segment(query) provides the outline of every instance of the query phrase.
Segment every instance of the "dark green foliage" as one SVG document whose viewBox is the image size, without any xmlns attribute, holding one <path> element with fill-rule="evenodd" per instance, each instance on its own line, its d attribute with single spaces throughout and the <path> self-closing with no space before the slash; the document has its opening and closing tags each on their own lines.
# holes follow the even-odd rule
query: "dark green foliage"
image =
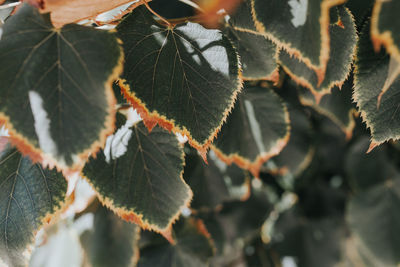
<svg viewBox="0 0 400 267">
<path fill-rule="evenodd" d="M 65 2 L 31 0 L 17 8 L 13 14 L 2 5 L 13 1 L 0 1 L 0 172 L 0 265 L 21 266 L 25 264 L 36 232 L 40 230 L 42 238 L 36 240 L 40 247 L 53 246 L 53 235 L 67 231 L 68 239 L 82 245 L 81 266 L 152 266 L 197 267 L 210 266 L 305 267 L 396 266 L 400 263 L 398 234 L 400 194 L 400 126 L 399 82 L 400 66 L 398 16 L 400 9 L 399 1 L 319 0 L 229 0 L 166 1 L 136 2 L 121 14 L 113 13 L 109 20 L 90 18 L 79 23 L 86 25 L 68 24 L 56 29 L 50 21 L 54 14 L 40 14 L 44 6 L 54 11 Z M 44 227 L 66 201 L 72 202 L 58 224 Z M 82 180 L 73 180 L 80 171 L 94 190 L 82 197 Z M 45 166 L 54 167 L 63 172 L 69 183 L 66 198 L 67 182 L 56 169 L 48 170 Z M 98 14 L 102 13 L 102 0 L 98 0 Z M 69 258 L 68 250 L 56 244 Z"/>
<path fill-rule="evenodd" d="M 63 205 L 67 188 L 67 184 L 63 176 L 55 170 L 51 170 L 44 169 L 38 164 L 33 164 L 29 158 L 21 155 L 17 149 L 8 143 L 8 138 L 4 137 L 0 137 L 1 148 L 0 155 L 0 233 L 0 258 L 12 266 L 24 266 L 27 261 L 23 254 L 33 242 L 34 234 L 44 223 L 48 223 L 51 219 L 53 214 L 59 211 Z"/>
</svg>

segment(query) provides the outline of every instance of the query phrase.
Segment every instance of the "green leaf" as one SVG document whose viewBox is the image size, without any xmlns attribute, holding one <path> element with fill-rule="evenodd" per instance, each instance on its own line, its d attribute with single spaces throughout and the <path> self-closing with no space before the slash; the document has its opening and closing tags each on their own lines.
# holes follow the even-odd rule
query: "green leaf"
<svg viewBox="0 0 400 267">
<path fill-rule="evenodd" d="M 271 164 L 266 164 L 267 170 L 274 174 L 299 176 L 310 164 L 315 154 L 315 147 L 313 146 L 311 124 L 308 118 L 301 110 L 291 109 L 289 111 L 291 123 L 290 122 L 291 129 L 290 138 L 288 143 L 279 154 L 270 160 Z"/>
<path fill-rule="evenodd" d="M 117 217 L 114 213 L 108 210 L 104 207 L 99 207 L 94 216 L 94 230 L 84 232 L 81 236 L 81 241 L 92 267 L 105 267 L 112 266 L 119 267 L 132 266 L 139 258 L 138 244 L 139 236 L 139 227 L 134 224 L 126 222 Z"/>
<path fill-rule="evenodd" d="M 398 175 L 395 179 L 389 180 L 386 183 L 375 186 L 353 197 L 348 204 L 347 217 L 348 223 L 358 249 L 366 251 L 369 259 L 373 263 L 372 266 L 397 266 L 400 261 L 400 256 L 398 252 L 400 248 L 400 237 L 396 234 L 399 230 L 400 220 L 399 208 L 400 202 L 400 178 Z"/>
<path fill-rule="evenodd" d="M 398 126 L 400 123 L 400 111 L 399 107 L 400 97 L 398 93 L 400 89 L 400 80 L 398 76 L 392 81 L 392 76 L 393 66 L 397 65 L 394 58 L 387 54 L 383 49 L 380 53 L 375 53 L 373 47 L 370 36 L 370 24 L 368 21 L 364 26 L 360 35 L 355 65 L 354 88 L 353 98 L 357 105 L 363 119 L 370 130 L 372 135 L 370 149 L 371 150 L 378 145 L 391 139 L 395 140 L 400 138 L 400 129 Z M 391 81 L 386 90 L 382 89 L 387 85 L 389 80 Z"/>
<path fill-rule="evenodd" d="M 225 25 L 224 32 L 232 41 L 238 52 L 242 64 L 243 72 L 243 78 L 247 80 L 257 80 L 262 79 L 271 80 L 275 82 L 279 79 L 278 66 L 276 62 L 278 50 L 275 44 L 273 43 L 260 33 L 256 31 L 251 12 L 250 1 L 244 1 L 237 9 L 235 14 L 233 14 Z"/>
<path fill-rule="evenodd" d="M 330 50 L 329 39 L 330 39 L 329 32 L 329 11 L 331 7 L 344 3 L 346 0 L 275 0 L 271 1 L 259 0 L 252 0 L 252 10 L 257 29 L 279 46 L 284 48 L 287 52 L 301 59 L 306 65 L 317 73 L 318 83 L 322 82 L 324 78 Z"/>
<path fill-rule="evenodd" d="M 289 140 L 289 115 L 285 105 L 279 96 L 275 94 L 271 88 L 254 87 L 246 85 L 243 92 L 239 97 L 234 109 L 223 126 L 219 135 L 212 147 L 218 156 L 228 164 L 235 163 L 239 166 L 250 171 L 254 176 L 258 176 L 260 168 L 263 163 L 280 152 Z"/>
<path fill-rule="evenodd" d="M 192 197 L 192 192 L 183 179 L 184 152 L 175 136 L 158 127 L 153 129 L 150 134 L 142 122 L 132 125 L 128 118 L 127 123 L 117 130 L 115 134 L 109 137 L 105 151 L 100 151 L 95 158 L 90 158 L 83 170 L 83 174 L 98 192 L 100 200 L 125 220 L 132 221 L 139 224 L 143 228 L 165 233 L 169 231 L 172 224 L 180 214 L 182 207 L 187 207 Z"/>
<path fill-rule="evenodd" d="M 331 13 L 336 13 L 337 21 L 332 20 L 329 27 L 330 41 L 330 57 L 327 63 L 326 71 L 324 80 L 320 84 L 317 75 L 313 69 L 308 68 L 306 64 L 293 57 L 287 52 L 283 50 L 280 51 L 278 62 L 282 65 L 283 69 L 298 83 L 312 91 L 318 103 L 324 94 L 329 94 L 334 86 L 342 87 L 342 86 L 350 71 L 356 45 L 357 37 L 355 24 L 352 16 L 349 10 L 342 6 L 331 9 Z"/>
<path fill-rule="evenodd" d="M 178 221 L 174 229 L 176 240 L 176 244 L 171 244 L 158 236 L 155 236 L 150 244 L 140 249 L 140 258 L 137 267 L 199 267 L 208 266 L 207 262 L 214 253 L 214 248 L 209 236 L 201 220 L 188 219 Z"/>
<path fill-rule="evenodd" d="M 199 210 L 212 210 L 219 207 L 223 202 L 244 199 L 248 198 L 250 191 L 250 177 L 241 169 L 235 165 L 228 166 L 217 158 L 211 150 L 208 154 L 207 165 L 196 151 L 191 150 L 189 153 L 186 153 L 185 160 L 184 179 L 193 191 L 193 199 L 190 207 Z"/>
<path fill-rule="evenodd" d="M 40 15 L 38 11 L 29 5 L 24 5 L 17 13 L 8 19 L 3 28 L 4 32 L 0 44 L 0 113 L 0 120 L 5 121 L 18 148 L 31 156 L 35 160 L 43 160 L 62 169 L 78 169 L 82 167 L 89 153 L 97 150 L 105 142 L 105 137 L 113 128 L 115 100 L 112 91 L 112 82 L 121 70 L 122 53 L 118 41 L 113 33 L 73 24 L 67 25 L 60 29 L 54 29 L 49 20 L 49 15 Z"/>
<path fill-rule="evenodd" d="M 138 7 L 117 26 L 118 35 L 122 40 L 125 53 L 125 61 L 122 86 L 126 97 L 138 111 L 149 128 L 158 123 L 163 127 L 174 132 L 179 132 L 188 136 L 190 144 L 204 153 L 215 136 L 232 107 L 237 94 L 241 87 L 241 80 L 239 76 L 239 66 L 237 54 L 229 40 L 219 30 L 208 30 L 197 24 L 188 22 L 174 27 L 166 27 L 159 24 L 154 20 L 150 12 L 144 7 Z"/>
<path fill-rule="evenodd" d="M 381 45 L 384 45 L 388 53 L 392 56 L 400 63 L 400 35 L 399 37 L 400 22 L 398 19 L 398 15 L 400 11 L 400 5 L 399 1 L 390 1 L 376 0 L 375 3 L 371 19 L 371 38 L 373 42 L 376 51 L 380 50 Z"/>
<path fill-rule="evenodd" d="M 356 141 L 350 148 L 345 159 L 345 170 L 348 177 L 349 184 L 354 192 L 364 191 L 374 186 L 385 183 L 387 181 L 399 175 L 395 165 L 391 160 L 387 153 L 387 150 L 385 146 L 379 147 L 367 154 L 365 152 L 368 148 L 369 142 L 368 138 L 364 137 Z"/>
<path fill-rule="evenodd" d="M 62 174 L 54 170 L 43 169 L 40 164 L 33 164 L 29 158 L 21 155 L 16 148 L 12 147 L 9 143 L 5 144 L 9 138 L 1 137 L 0 142 L 4 147 L 0 152 L 0 245 L 0 258 L 11 266 L 24 266 L 26 263 L 26 253 L 29 251 L 27 247 L 33 243 L 34 235 L 42 225 L 49 222 L 54 214 L 60 210 L 64 204 L 65 195 L 67 188 L 67 183 Z"/>
<path fill-rule="evenodd" d="M 334 87 L 331 93 L 323 96 L 318 104 L 316 102 L 314 97 L 310 91 L 303 87 L 299 87 L 299 97 L 302 104 L 311 107 L 316 111 L 332 120 L 336 124 L 340 127 L 340 129 L 345 133 L 347 141 L 351 139 L 355 125 L 355 115 L 357 112 L 355 105 L 352 102 L 352 80 L 348 80 L 344 84 L 342 88 Z"/>
</svg>

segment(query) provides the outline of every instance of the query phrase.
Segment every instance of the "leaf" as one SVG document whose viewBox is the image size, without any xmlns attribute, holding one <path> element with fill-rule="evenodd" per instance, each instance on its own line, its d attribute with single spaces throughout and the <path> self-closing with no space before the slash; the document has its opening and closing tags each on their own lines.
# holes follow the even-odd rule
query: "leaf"
<svg viewBox="0 0 400 267">
<path fill-rule="evenodd" d="M 343 3 L 347 0 L 275 0 L 271 1 L 257 0 L 252 0 L 252 10 L 257 29 L 264 34 L 281 48 L 285 49 L 290 55 L 294 55 L 306 64 L 307 66 L 315 71 L 317 75 L 317 83 L 320 84 L 324 79 L 330 52 L 329 15 L 330 9 L 335 6 Z"/>
<path fill-rule="evenodd" d="M 353 18 L 349 10 L 342 6 L 331 9 L 331 13 L 337 13 L 338 20 L 331 23 L 329 27 L 330 41 L 330 57 L 327 62 L 325 78 L 321 84 L 318 78 L 317 74 L 304 63 L 293 57 L 288 53 L 283 50 L 280 51 L 278 62 L 282 65 L 283 69 L 298 83 L 307 88 L 313 93 L 317 102 L 326 94 L 329 94 L 334 86 L 341 88 L 343 84 L 350 72 L 353 59 L 355 52 L 356 43 L 357 39 L 356 28 Z"/>
<path fill-rule="evenodd" d="M 387 153 L 387 150 L 385 146 L 378 147 L 366 155 L 365 151 L 368 149 L 369 141 L 367 137 L 363 137 L 355 142 L 350 148 L 345 159 L 345 170 L 348 177 L 348 181 L 349 185 L 354 192 L 361 192 L 380 184 L 382 184 L 399 175 L 395 165 Z"/>
<path fill-rule="evenodd" d="M 398 14 L 400 10 L 400 4 L 398 1 L 376 0 L 374 6 L 371 19 L 371 37 L 376 52 L 380 50 L 381 45 L 384 45 L 388 53 L 392 56 L 400 63 L 400 39 L 398 31 L 400 27 L 400 23 L 398 20 Z"/>
<path fill-rule="evenodd" d="M 170 244 L 165 240 L 155 236 L 149 245 L 140 249 L 140 258 L 137 266 L 140 267 L 173 267 L 193 267 L 208 266 L 207 262 L 214 253 L 214 248 L 208 233 L 201 220 L 196 220 L 191 218 L 191 219 L 182 220 L 178 221 L 174 229 L 176 240 L 176 244 Z"/>
<path fill-rule="evenodd" d="M 353 98 L 356 103 L 363 120 L 370 130 L 372 135 L 370 149 L 371 150 L 378 145 L 391 139 L 395 140 L 400 138 L 400 129 L 398 126 L 400 122 L 400 100 L 398 92 L 400 89 L 399 76 L 394 80 L 386 92 L 382 95 L 382 90 L 387 82 L 391 75 L 390 68 L 390 62 L 392 57 L 383 50 L 379 53 L 375 53 L 373 47 L 370 37 L 370 24 L 368 21 L 364 26 L 360 35 L 355 65 L 354 88 Z"/>
<path fill-rule="evenodd" d="M 120 267 L 130 266 L 139 260 L 139 249 L 138 245 L 140 228 L 134 224 L 123 221 L 110 211 L 103 207 L 99 207 L 94 216 L 94 226 L 92 231 L 87 231 L 82 234 L 80 238 L 84 249 L 92 266 L 99 267 L 103 266 L 106 267 L 111 266 Z"/>
<path fill-rule="evenodd" d="M 241 60 L 243 71 L 243 78 L 247 80 L 257 80 L 262 79 L 271 80 L 275 82 L 279 80 L 278 66 L 276 62 L 278 53 L 278 50 L 275 44 L 273 43 L 260 33 L 255 30 L 254 21 L 253 23 L 250 6 L 248 1 L 241 4 L 235 14 L 231 16 L 228 22 L 225 26 L 224 31 L 227 37 L 231 39 L 238 52 Z M 236 27 L 236 23 L 241 26 Z"/>
<path fill-rule="evenodd" d="M 166 129 L 181 133 L 189 138 L 189 143 L 205 155 L 205 152 L 218 131 L 229 112 L 241 87 L 241 81 L 239 73 L 238 57 L 229 40 L 217 30 L 208 30 L 197 24 L 188 22 L 172 28 L 159 25 L 143 7 L 138 7 L 117 26 L 118 35 L 123 42 L 123 47 L 126 54 L 122 85 L 126 97 L 138 111 L 147 126 L 152 127 L 157 123 Z"/>
<path fill-rule="evenodd" d="M 347 141 L 351 139 L 355 125 L 355 118 L 357 111 L 355 107 L 352 102 L 352 80 L 347 80 L 342 88 L 334 87 L 331 93 L 323 96 L 318 104 L 317 104 L 313 95 L 305 88 L 299 87 L 299 97 L 302 104 L 311 107 L 316 111 L 332 120 L 345 133 Z"/>
<path fill-rule="evenodd" d="M 184 173 L 184 178 L 185 180 L 193 191 L 194 196 L 191 205 L 191 209 L 204 210 L 212 210 L 220 207 L 225 201 L 244 200 L 248 198 L 250 194 L 250 177 L 241 169 L 235 166 L 228 166 L 217 158 L 211 151 L 208 155 L 207 164 L 203 161 L 196 151 L 191 151 L 190 153 L 186 153 L 186 157 Z"/>
<path fill-rule="evenodd" d="M 4 148 L 0 153 L 0 189 L 0 258 L 11 266 L 24 266 L 27 260 L 28 246 L 32 244 L 36 233 L 42 225 L 49 223 L 55 213 L 59 212 L 64 205 L 64 200 L 66 195 L 67 183 L 61 174 L 54 170 L 43 169 L 40 164 L 33 164 L 29 158 L 21 155 L 17 149 L 8 144 Z M 9 138 L 1 137 L 2 141 Z"/>
<path fill-rule="evenodd" d="M 302 173 L 310 164 L 315 154 L 315 147 L 313 146 L 311 124 L 309 120 L 301 110 L 291 109 L 289 111 L 291 132 L 289 142 L 278 155 L 270 159 L 271 164 L 266 164 L 267 170 L 273 174 L 288 175 L 292 175 L 296 177 Z"/>
<path fill-rule="evenodd" d="M 270 88 L 254 87 L 246 85 L 243 92 L 239 97 L 235 107 L 227 121 L 223 126 L 220 134 L 218 138 L 212 146 L 212 148 L 220 158 L 228 164 L 234 163 L 241 167 L 250 171 L 253 175 L 257 177 L 262 164 L 272 157 L 278 154 L 288 142 L 290 129 L 289 120 L 289 114 L 284 103 Z"/>
<path fill-rule="evenodd" d="M 273 250 L 283 258 L 287 256 L 291 256 L 296 259 L 297 266 L 317 267 L 324 266 L 336 266 L 341 258 L 341 246 L 346 234 L 346 230 L 344 222 L 342 218 L 331 217 L 313 218 L 308 218 L 296 213 L 293 208 L 281 214 L 274 226 L 274 239 L 271 245 Z"/>
<path fill-rule="evenodd" d="M 105 138 L 113 129 L 115 100 L 112 90 L 112 83 L 121 71 L 122 52 L 115 34 L 77 25 L 67 25 L 59 30 L 54 29 L 46 16 L 41 16 L 35 8 L 25 5 L 5 23 L 3 37 L 0 42 L 0 104 L 0 120 L 7 123 L 13 141 L 21 151 L 31 156 L 34 161 L 43 160 L 64 170 L 69 169 L 76 170 L 82 167 L 89 153 L 95 151 L 104 144 Z"/>
<path fill-rule="evenodd" d="M 374 262 L 373 266 L 397 266 L 400 260 L 398 252 L 400 245 L 400 239 L 398 235 L 393 234 L 399 231 L 400 219 L 398 208 L 400 204 L 400 179 L 398 175 L 384 184 L 374 186 L 362 193 L 355 195 L 349 202 L 347 213 L 347 218 L 350 230 L 351 230 L 357 245 L 360 250 L 366 250 L 369 257 Z"/>
<path fill-rule="evenodd" d="M 59 28 L 66 24 L 71 23 L 77 22 L 81 20 L 90 18 L 94 18 L 101 13 L 105 12 L 118 7 L 133 1 L 131 0 L 115 0 L 111 1 L 107 0 L 92 0 L 88 1 L 74 0 L 26 0 L 24 1 L 33 4 L 35 4 L 41 8 L 41 13 L 51 13 L 51 20 L 54 25 Z M 150 1 L 152 0 L 145 0 Z"/>
<path fill-rule="evenodd" d="M 182 178 L 184 159 L 183 149 L 179 144 L 175 136 L 157 127 L 150 134 L 142 122 L 130 125 L 128 120 L 113 136 L 109 137 L 110 146 L 106 146 L 105 151 L 100 151 L 95 158 L 90 158 L 83 170 L 83 174 L 97 191 L 101 202 L 115 212 L 125 220 L 135 222 L 145 229 L 149 229 L 168 234 L 172 224 L 178 217 L 183 207 L 187 207 L 192 197 L 192 192 Z"/>
</svg>

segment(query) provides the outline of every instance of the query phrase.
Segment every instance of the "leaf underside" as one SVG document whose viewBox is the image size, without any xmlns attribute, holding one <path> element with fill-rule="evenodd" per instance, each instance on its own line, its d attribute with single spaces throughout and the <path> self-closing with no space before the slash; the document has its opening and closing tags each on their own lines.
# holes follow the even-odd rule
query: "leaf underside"
<svg viewBox="0 0 400 267">
<path fill-rule="evenodd" d="M 183 151 L 175 136 L 160 128 L 156 127 L 149 133 L 142 121 L 131 127 L 122 126 L 114 136 L 124 136 L 119 140 L 115 139 L 117 143 L 125 147 L 126 151 L 123 155 L 118 155 L 118 148 L 111 152 L 111 158 L 106 158 L 105 153 L 101 150 L 95 158 L 90 158 L 83 170 L 83 174 L 97 191 L 102 202 L 113 210 L 124 219 L 138 223 L 141 227 L 162 232 L 167 230 L 180 213 L 181 208 L 187 206 L 192 196 L 192 192 L 182 178 L 184 160 Z"/>
<path fill-rule="evenodd" d="M 67 188 L 67 183 L 62 174 L 54 170 L 49 170 L 43 169 L 41 165 L 32 163 L 30 159 L 21 155 L 17 149 L 8 144 L 4 148 L 0 153 L 0 254 L 0 258 L 11 266 L 24 266 L 27 260 L 24 254 L 28 247 L 33 241 L 35 232 L 44 224 L 50 221 L 52 214 L 56 213 L 62 206 L 64 201 Z M 1 137 L 2 142 L 6 137 Z"/>
<path fill-rule="evenodd" d="M 291 56 L 285 50 L 281 50 L 279 56 L 278 60 L 285 70 L 295 81 L 311 90 L 318 100 L 325 94 L 328 94 L 335 85 L 341 87 L 348 75 L 350 71 L 355 49 L 357 38 L 355 23 L 349 10 L 342 6 L 335 8 L 337 7 L 331 9 L 331 13 L 335 12 L 337 15 L 338 21 L 332 21 L 329 27 L 330 41 L 330 56 L 328 61 L 324 80 L 319 84 L 318 77 L 314 70 L 308 68 L 306 64 Z"/>
<path fill-rule="evenodd" d="M 237 94 L 241 87 L 241 81 L 239 75 L 238 57 L 230 41 L 217 30 L 208 30 L 197 24 L 188 22 L 172 28 L 165 27 L 157 23 L 153 18 L 150 12 L 143 7 L 138 7 L 117 26 L 118 35 L 123 42 L 123 47 L 126 55 L 123 76 L 124 82 L 123 86 L 126 96 L 147 123 L 158 123 L 167 129 L 186 134 L 189 138 L 190 143 L 197 148 L 204 148 L 211 142 L 231 108 Z"/>
<path fill-rule="evenodd" d="M 9 123 L 9 128 L 20 150 L 30 153 L 36 161 L 43 158 L 63 169 L 84 165 L 81 158 L 85 158 L 89 152 L 95 151 L 102 143 L 105 135 L 112 131 L 114 114 L 113 107 L 115 100 L 112 93 L 111 84 L 120 68 L 119 63 L 122 53 L 115 34 L 87 27 L 69 24 L 58 30 L 54 29 L 49 21 L 48 15 L 40 15 L 37 10 L 29 5 L 25 5 L 5 23 L 3 36 L 0 42 L 0 81 L 0 119 Z"/>
</svg>

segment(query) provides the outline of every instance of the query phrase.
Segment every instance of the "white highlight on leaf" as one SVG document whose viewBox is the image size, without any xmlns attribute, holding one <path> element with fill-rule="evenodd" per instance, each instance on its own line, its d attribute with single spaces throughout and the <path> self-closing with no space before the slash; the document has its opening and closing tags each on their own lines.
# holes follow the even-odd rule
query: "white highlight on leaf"
<svg viewBox="0 0 400 267">
<path fill-rule="evenodd" d="M 56 145 L 50 134 L 50 120 L 47 113 L 43 107 L 43 100 L 37 92 L 33 91 L 29 91 L 29 96 L 30 104 L 34 119 L 34 125 L 37 136 L 39 140 L 39 145 L 42 151 L 47 154 L 51 155 L 54 157 L 56 157 L 58 153 L 58 150 Z M 59 161 L 63 161 L 60 158 Z"/>
<path fill-rule="evenodd" d="M 262 138 L 262 135 L 260 126 L 255 116 L 254 108 L 252 104 L 249 100 L 245 100 L 244 102 L 247 113 L 247 114 L 249 121 L 251 130 L 253 137 L 254 138 L 258 149 L 259 149 L 260 153 L 265 153 L 266 151 Z"/>
<path fill-rule="evenodd" d="M 288 256 L 286 256 L 282 258 L 282 267 L 297 267 L 297 265 L 294 257 Z"/>
<path fill-rule="evenodd" d="M 186 43 L 190 46 L 189 40 L 196 44 L 198 49 L 201 51 L 201 55 L 207 62 L 212 69 L 229 78 L 229 64 L 228 55 L 225 47 L 217 44 L 217 41 L 222 40 L 222 33 L 218 30 L 214 30 L 206 29 L 199 24 L 193 23 L 188 22 L 186 25 L 179 27 L 179 31 L 183 32 L 186 38 L 181 38 L 182 43 Z M 200 51 L 195 50 L 196 54 Z M 198 55 L 200 60 L 200 53 L 199 55 Z"/>
<path fill-rule="evenodd" d="M 0 137 L 5 136 L 5 137 L 9 137 L 9 133 L 7 127 L 6 129 L 4 125 L 2 125 L 0 129 Z"/>
<path fill-rule="evenodd" d="M 108 163 L 112 160 L 114 160 L 120 157 L 126 153 L 129 140 L 130 140 L 132 133 L 131 127 L 138 122 L 142 120 L 139 114 L 132 108 L 128 108 L 124 113 L 127 117 L 127 122 L 119 129 L 118 129 L 116 133 L 111 135 L 107 137 L 106 144 L 104 150 L 104 154 L 106 158 L 106 162 Z"/>
<path fill-rule="evenodd" d="M 177 137 L 179 143 L 183 144 L 187 142 L 188 141 L 188 137 L 185 135 L 179 134 L 181 133 L 176 133 L 176 137 Z"/>
<path fill-rule="evenodd" d="M 288 3 L 291 8 L 291 13 L 293 17 L 291 21 L 292 23 L 296 28 L 305 24 L 307 18 L 308 0 L 290 0 Z"/>
<path fill-rule="evenodd" d="M 187 217 L 189 217 L 190 216 L 192 212 L 191 211 L 188 207 L 183 207 L 182 209 L 181 207 L 181 212 L 182 216 Z"/>
</svg>

